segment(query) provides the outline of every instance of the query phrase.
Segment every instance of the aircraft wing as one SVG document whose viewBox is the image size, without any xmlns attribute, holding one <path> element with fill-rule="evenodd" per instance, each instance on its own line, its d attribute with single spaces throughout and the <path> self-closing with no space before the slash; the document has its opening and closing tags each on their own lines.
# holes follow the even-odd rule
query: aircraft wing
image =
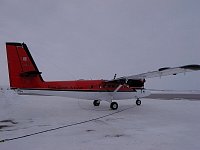
<svg viewBox="0 0 200 150">
<path fill-rule="evenodd" d="M 200 70 L 200 65 L 192 64 L 194 65 L 188 65 L 177 67 L 170 68 L 170 67 L 161 68 L 156 71 L 153 71 L 149 72 L 136 75 L 126 76 L 118 78 L 111 80 L 112 81 L 120 81 L 132 79 L 133 80 L 144 79 L 148 78 L 159 77 L 171 75 L 175 75 L 181 73 L 191 72 L 192 71 L 196 71 Z"/>
</svg>

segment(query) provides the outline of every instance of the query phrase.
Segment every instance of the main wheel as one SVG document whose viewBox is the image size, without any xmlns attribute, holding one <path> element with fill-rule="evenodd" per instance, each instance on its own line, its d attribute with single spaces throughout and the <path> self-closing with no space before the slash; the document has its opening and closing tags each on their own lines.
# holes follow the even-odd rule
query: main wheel
<svg viewBox="0 0 200 150">
<path fill-rule="evenodd" d="M 119 109 L 118 108 L 118 103 L 117 102 L 113 102 L 110 104 L 110 108 L 113 110 Z"/>
<path fill-rule="evenodd" d="M 136 101 L 136 105 L 139 105 L 137 106 L 141 105 L 141 100 L 137 99 Z"/>
<path fill-rule="evenodd" d="M 94 106 L 99 106 L 100 105 L 100 101 L 98 100 L 94 100 L 93 103 Z"/>
</svg>

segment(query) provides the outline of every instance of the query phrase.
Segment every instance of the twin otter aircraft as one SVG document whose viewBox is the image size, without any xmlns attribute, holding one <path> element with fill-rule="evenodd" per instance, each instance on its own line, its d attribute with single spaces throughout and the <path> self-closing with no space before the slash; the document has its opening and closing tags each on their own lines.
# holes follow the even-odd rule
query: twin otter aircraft
<svg viewBox="0 0 200 150">
<path fill-rule="evenodd" d="M 178 67 L 171 68 L 167 67 L 165 68 L 161 68 L 156 71 L 149 72 L 136 75 L 126 76 L 109 80 L 87 80 L 65 81 L 53 81 L 47 82 L 42 79 L 41 73 L 38 69 L 30 53 L 26 44 L 22 43 L 17 43 L 7 42 L 6 45 L 9 74 L 10 84 L 11 89 L 15 89 L 19 94 L 38 95 L 51 96 L 61 96 L 89 100 L 93 100 L 94 106 L 99 106 L 102 100 L 106 101 L 110 103 L 110 108 L 114 110 L 118 109 L 118 103 L 112 100 L 119 100 L 136 98 L 136 105 L 141 105 L 140 97 L 142 98 L 150 95 L 150 91 L 147 91 L 144 87 L 145 79 L 148 78 L 166 76 L 171 75 L 175 75 L 179 73 L 183 73 L 187 72 L 200 70 L 200 65 L 189 65 Z"/>
</svg>

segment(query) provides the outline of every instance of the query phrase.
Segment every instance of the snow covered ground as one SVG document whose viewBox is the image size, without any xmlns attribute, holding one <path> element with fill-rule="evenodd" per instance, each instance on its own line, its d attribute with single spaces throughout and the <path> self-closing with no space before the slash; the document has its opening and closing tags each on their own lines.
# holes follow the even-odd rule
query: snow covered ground
<svg viewBox="0 0 200 150">
<path fill-rule="evenodd" d="M 131 100 L 123 101 L 119 101 L 119 109 L 115 111 L 109 109 L 109 104 L 105 102 L 102 102 L 101 106 L 94 108 L 91 101 L 84 101 L 75 99 L 55 97 L 27 96 L 19 96 L 10 91 L 0 91 L 0 140 L 10 139 L 59 127 L 64 127 L 59 129 L 18 139 L 7 141 L 0 143 L 0 150 L 9 150 L 13 149 L 20 150 L 24 149 L 35 150 L 56 150 L 54 149 L 64 150 L 68 149 L 73 150 L 82 150 L 93 149 L 98 150 L 107 149 L 111 150 L 134 149 L 144 150 L 148 149 L 157 150 L 200 150 L 200 145 L 199 141 L 200 137 L 200 101 L 182 100 L 169 100 L 164 101 L 152 99 L 142 99 L 142 106 L 135 106 L 135 101 Z M 107 113 L 111 115 L 99 119 L 95 119 L 96 118 L 107 115 Z M 75 125 L 76 123 L 83 122 L 81 121 L 89 121 L 87 122 Z M 120 110 L 124 110 L 125 111 L 117 112 Z M 66 126 L 73 124 L 73 126 Z"/>
</svg>

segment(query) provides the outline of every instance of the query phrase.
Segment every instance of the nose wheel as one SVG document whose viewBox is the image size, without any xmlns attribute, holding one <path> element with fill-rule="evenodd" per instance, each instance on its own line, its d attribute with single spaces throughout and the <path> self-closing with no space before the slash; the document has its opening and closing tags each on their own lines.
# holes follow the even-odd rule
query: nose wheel
<svg viewBox="0 0 200 150">
<path fill-rule="evenodd" d="M 136 101 L 136 105 L 139 105 L 137 106 L 141 105 L 141 100 L 138 98 Z"/>
</svg>

